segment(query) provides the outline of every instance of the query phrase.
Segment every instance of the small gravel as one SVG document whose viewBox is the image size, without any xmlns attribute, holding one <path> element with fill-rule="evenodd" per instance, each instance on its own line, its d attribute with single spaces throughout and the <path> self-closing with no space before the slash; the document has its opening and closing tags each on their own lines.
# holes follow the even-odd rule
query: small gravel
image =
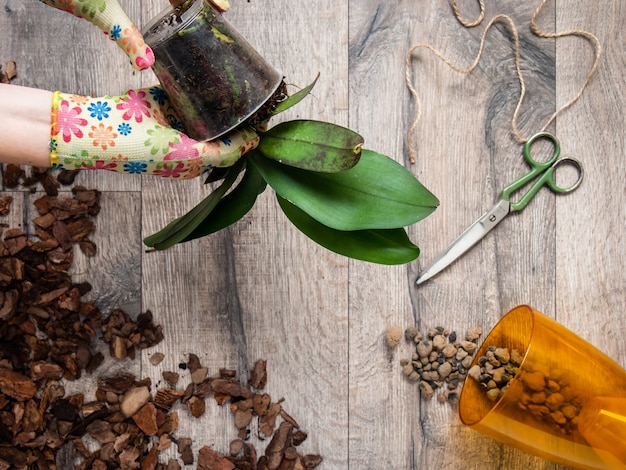
<svg viewBox="0 0 626 470">
<path fill-rule="evenodd" d="M 477 382 L 485 390 L 486 396 L 489 400 L 495 403 L 503 397 L 515 379 L 522 383 L 523 389 L 517 405 L 520 410 L 527 413 L 529 419 L 541 421 L 549 427 L 555 427 L 561 434 L 570 434 L 577 429 L 578 418 L 581 408 L 581 399 L 573 393 L 562 370 L 550 370 L 545 364 L 541 364 L 541 370 L 534 369 L 531 365 L 525 365 L 522 369 L 523 356 L 518 350 L 499 347 L 489 346 L 484 356 L 478 358 L 476 365 L 472 366 L 468 372 L 468 377 Z"/>
<path fill-rule="evenodd" d="M 410 360 L 405 358 L 400 360 L 402 372 L 409 382 L 418 383 L 421 397 L 426 400 L 431 399 L 436 395 L 439 402 L 457 403 L 461 386 L 468 374 L 474 355 L 478 348 L 476 343 L 482 334 L 482 328 L 478 327 L 470 328 L 465 335 L 465 339 L 461 340 L 457 332 L 438 326 L 427 329 L 425 336 L 414 327 L 405 328 L 404 336 L 406 340 L 414 344 L 415 348 Z"/>
</svg>

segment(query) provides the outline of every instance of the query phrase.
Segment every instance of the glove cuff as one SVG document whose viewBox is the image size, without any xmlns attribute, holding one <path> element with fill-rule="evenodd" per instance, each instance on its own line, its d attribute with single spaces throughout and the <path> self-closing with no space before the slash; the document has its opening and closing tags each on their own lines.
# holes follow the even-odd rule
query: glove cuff
<svg viewBox="0 0 626 470">
<path fill-rule="evenodd" d="M 58 107 L 59 102 L 61 98 L 61 91 L 55 91 L 52 96 L 51 113 L 51 124 L 50 153 L 50 166 L 54 167 L 58 167 Z"/>
</svg>

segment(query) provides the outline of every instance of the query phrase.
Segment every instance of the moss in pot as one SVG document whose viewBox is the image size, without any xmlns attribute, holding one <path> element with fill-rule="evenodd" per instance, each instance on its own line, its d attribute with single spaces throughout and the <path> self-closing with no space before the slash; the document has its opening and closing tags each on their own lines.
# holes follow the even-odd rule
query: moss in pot
<svg viewBox="0 0 626 470">
<path fill-rule="evenodd" d="M 211 140 L 225 134 L 248 120 L 275 95 L 281 96 L 283 92 L 282 74 L 267 62 L 227 21 L 210 0 L 187 0 L 182 2 L 173 0 L 173 6 L 162 13 L 145 28 L 144 35 L 146 42 L 153 50 L 155 57 L 153 70 L 166 92 L 188 135 L 197 140 Z"/>
</svg>

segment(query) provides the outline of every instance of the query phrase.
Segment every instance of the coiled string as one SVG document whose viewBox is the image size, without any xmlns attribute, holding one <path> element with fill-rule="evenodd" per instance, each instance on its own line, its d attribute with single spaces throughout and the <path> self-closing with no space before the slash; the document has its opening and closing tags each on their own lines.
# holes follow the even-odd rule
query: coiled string
<svg viewBox="0 0 626 470">
<path fill-rule="evenodd" d="M 520 64 L 520 56 L 521 50 L 518 30 L 513 20 L 507 15 L 501 14 L 493 17 L 487 25 L 482 35 L 479 50 L 473 63 L 468 68 L 461 68 L 442 55 L 439 51 L 428 44 L 420 43 L 411 47 L 406 56 L 406 78 L 407 86 L 412 96 L 416 109 L 415 114 L 416 116 L 409 130 L 408 137 L 411 163 L 415 163 L 416 156 L 415 143 L 415 132 L 422 115 L 422 107 L 419 95 L 413 83 L 412 61 L 414 53 L 419 49 L 427 49 L 453 70 L 462 74 L 469 74 L 476 68 L 483 53 L 487 34 L 493 25 L 499 22 L 506 24 L 510 30 L 513 38 L 515 53 L 515 67 L 520 87 L 520 95 L 511 122 L 512 133 L 518 143 L 524 143 L 529 139 L 522 136 L 517 125 L 518 116 L 526 93 L 526 87 Z M 557 110 L 550 116 L 538 132 L 543 132 L 553 123 L 557 116 L 570 107 L 580 98 L 597 70 L 602 53 L 602 47 L 598 38 L 593 34 L 587 31 L 577 29 L 553 33 L 540 30 L 536 24 L 537 18 L 548 0 L 542 0 L 532 15 L 530 26 L 533 33 L 537 36 L 543 38 L 560 38 L 568 36 L 576 36 L 584 38 L 592 44 L 594 51 L 594 62 L 581 87 L 576 95 Z M 485 5 L 484 0 L 477 0 L 480 10 L 478 18 L 473 21 L 465 20 L 458 7 L 458 0 L 452 0 L 452 6 L 455 17 L 465 28 L 470 28 L 480 25 L 485 19 Z"/>
</svg>

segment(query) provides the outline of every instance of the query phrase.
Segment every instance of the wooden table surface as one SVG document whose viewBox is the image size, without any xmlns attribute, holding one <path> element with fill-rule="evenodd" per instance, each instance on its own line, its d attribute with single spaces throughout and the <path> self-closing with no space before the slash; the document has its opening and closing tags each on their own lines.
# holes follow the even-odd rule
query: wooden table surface
<svg viewBox="0 0 626 470">
<path fill-rule="evenodd" d="M 457 74 L 425 49 L 418 50 L 412 63 L 414 84 L 422 99 L 422 117 L 415 132 L 416 164 L 410 164 L 407 134 L 416 111 L 405 81 L 405 54 L 413 44 L 428 43 L 461 67 L 472 63 L 488 20 L 500 13 L 510 15 L 520 31 L 521 64 L 528 93 L 519 116 L 520 131 L 525 137 L 539 130 L 549 116 L 577 93 L 593 63 L 593 47 L 581 37 L 537 38 L 528 27 L 537 2 L 506 0 L 487 2 L 485 21 L 474 28 L 465 28 L 454 18 L 451 1 L 315 0 L 234 1 L 227 18 L 294 86 L 304 86 L 321 73 L 313 94 L 279 119 L 301 117 L 328 121 L 353 128 L 364 136 L 367 148 L 387 154 L 408 167 L 442 202 L 430 217 L 409 228 L 409 235 L 423 250 L 418 261 L 393 268 L 351 261 L 322 249 L 297 231 L 280 212 L 272 191 L 267 189 L 249 215 L 224 232 L 161 252 L 147 252 L 141 240 L 195 205 L 207 191 L 201 179 L 186 182 L 94 172 L 80 173 L 76 183 L 103 191 L 102 211 L 96 220 L 97 257 L 77 262 L 75 277 L 93 283 L 92 297 L 105 313 L 118 306 L 133 316 L 150 309 L 163 328 L 166 340 L 134 361 L 106 364 L 103 374 L 126 368 L 158 384 L 163 370 L 174 370 L 194 352 L 213 375 L 222 367 L 237 368 L 243 378 L 258 358 L 267 359 L 269 391 L 309 434 L 302 451 L 323 455 L 321 469 L 498 468 L 545 469 L 556 465 L 491 440 L 463 426 L 453 405 L 420 398 L 418 387 L 402 376 L 400 360 L 412 352 L 405 342 L 390 352 L 384 341 L 384 331 L 391 326 L 444 327 L 463 333 L 473 325 L 488 331 L 505 312 L 520 304 L 530 304 L 601 349 L 621 365 L 626 367 L 625 196 L 626 98 L 625 3 L 618 0 L 549 0 L 537 22 L 543 31 L 586 30 L 598 36 L 604 50 L 599 68 L 581 98 L 548 128 L 561 140 L 562 153 L 582 161 L 586 179 L 577 191 L 561 197 L 543 189 L 526 210 L 509 218 L 469 253 L 431 281 L 416 287 L 417 272 L 495 201 L 502 187 L 527 170 L 510 125 L 519 94 L 510 29 L 502 22 L 488 34 L 483 57 L 472 74 Z M 19 74 L 14 84 L 100 96 L 157 83 L 152 72 L 134 73 L 123 54 L 93 26 L 33 0 L 3 0 L 0 15 L 0 61 L 16 60 Z M 207 444 L 224 453 L 235 433 L 228 410 L 209 406 L 205 416 L 195 420 L 182 408 L 180 436 L 193 437 L 195 450 Z M 126 0 L 121 2 L 136 23 L 144 25 L 167 5 L 166 0 Z M 16 204 L 10 219 L 18 223 L 31 212 L 28 204 Z M 479 9 L 473 1 L 459 5 L 465 17 L 476 18 Z M 165 361 L 154 367 L 148 359 L 156 350 L 165 353 Z M 89 377 L 77 387 L 90 388 Z M 163 455 L 175 457 L 174 448 Z"/>
</svg>

